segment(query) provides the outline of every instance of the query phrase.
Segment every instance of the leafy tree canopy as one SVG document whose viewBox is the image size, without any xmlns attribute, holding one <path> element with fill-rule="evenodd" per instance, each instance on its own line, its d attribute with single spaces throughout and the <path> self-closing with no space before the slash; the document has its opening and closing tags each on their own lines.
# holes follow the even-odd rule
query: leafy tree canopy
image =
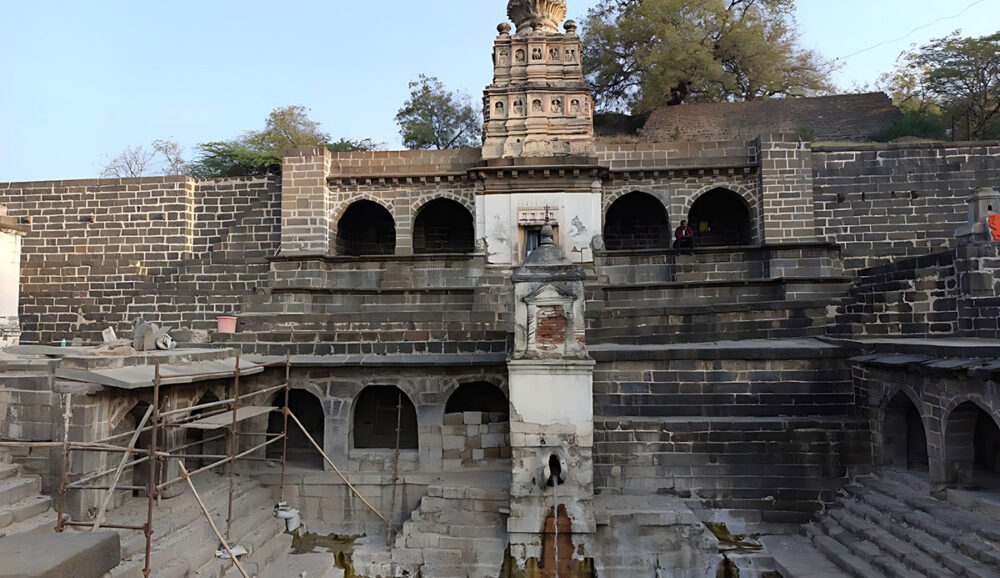
<svg viewBox="0 0 1000 578">
<path fill-rule="evenodd" d="M 794 15 L 794 0 L 603 0 L 589 12 L 583 37 L 585 74 L 596 92 L 599 108 L 608 111 L 646 112 L 658 106 L 697 102 L 744 101 L 780 96 L 801 96 L 832 91 L 832 86 L 827 78 L 831 66 L 815 53 L 799 47 Z"/>
<path fill-rule="evenodd" d="M 462 93 L 448 91 L 437 78 L 420 75 L 418 79 L 409 83 L 410 97 L 397 112 L 396 119 L 405 147 L 412 150 L 431 149 L 447 149 L 479 146 L 481 137 L 482 125 L 480 114 L 473 105 L 470 97 Z"/>
<path fill-rule="evenodd" d="M 328 133 L 322 131 L 319 123 L 310 119 L 306 107 L 293 105 L 274 109 L 268 116 L 263 130 L 248 132 L 236 139 L 203 143 L 198 145 L 198 157 L 187 166 L 187 173 L 196 178 L 203 179 L 245 176 L 258 176 L 280 172 L 283 154 L 290 149 L 301 146 L 324 146 L 335 152 L 377 149 L 377 145 L 369 139 L 341 139 L 333 141 Z"/>
<path fill-rule="evenodd" d="M 948 36 L 936 39 L 921 47 L 904 52 L 898 60 L 894 69 L 880 77 L 878 87 L 890 94 L 894 102 L 904 112 L 904 118 L 881 136 L 884 140 L 908 135 L 923 138 L 983 139 L 1000 138 L 1000 32 L 977 38 L 963 38 L 957 31 Z"/>
</svg>

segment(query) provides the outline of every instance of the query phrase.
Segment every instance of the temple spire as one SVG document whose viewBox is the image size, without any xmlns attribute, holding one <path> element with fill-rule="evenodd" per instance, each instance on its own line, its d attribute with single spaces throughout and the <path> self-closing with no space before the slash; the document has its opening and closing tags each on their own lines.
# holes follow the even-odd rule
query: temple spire
<svg viewBox="0 0 1000 578">
<path fill-rule="evenodd" d="M 559 25 L 567 15 L 567 5 L 565 0 L 510 0 L 507 7 L 508 16 L 517 28 L 517 34 L 529 34 L 535 32 L 559 33 Z"/>
</svg>

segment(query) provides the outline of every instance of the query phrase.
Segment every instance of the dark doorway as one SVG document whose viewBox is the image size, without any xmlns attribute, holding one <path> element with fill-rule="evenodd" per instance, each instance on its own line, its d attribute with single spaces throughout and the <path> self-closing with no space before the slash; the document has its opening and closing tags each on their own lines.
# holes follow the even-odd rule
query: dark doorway
<svg viewBox="0 0 1000 578">
<path fill-rule="evenodd" d="M 718 188 L 704 194 L 696 200 L 689 213 L 688 221 L 695 234 L 695 245 L 704 247 L 719 246 L 738 246 L 751 244 L 753 235 L 751 216 L 747 205 L 740 195 L 730 190 Z"/>
<path fill-rule="evenodd" d="M 293 388 L 289 393 L 288 408 L 298 419 L 320 447 L 324 447 L 325 419 L 325 412 L 319 399 L 307 391 Z M 323 468 L 323 459 L 292 418 L 288 418 L 287 457 L 289 462 L 301 466 Z M 268 434 L 278 434 L 282 433 L 284 417 L 280 411 L 271 411 L 268 420 Z M 267 457 L 280 460 L 282 449 L 282 442 L 277 442 L 267 447 Z M 275 407 L 282 407 L 284 403 L 284 393 L 279 393 L 271 404 Z"/>
<path fill-rule="evenodd" d="M 509 417 L 509 404 L 507 398 L 498 387 L 488 382 L 474 382 L 460 385 L 452 394 L 447 401 L 445 413 L 480 412 L 491 415 L 491 422 L 508 421 Z"/>
<path fill-rule="evenodd" d="M 113 431 L 111 435 L 130 434 L 134 433 L 149 408 L 149 404 L 145 402 L 140 402 L 133 407 Z M 133 467 L 128 468 L 124 473 L 120 484 L 141 487 L 146 487 L 149 482 L 149 462 L 147 461 Z M 148 450 L 151 445 L 151 431 L 145 431 L 138 438 L 134 448 L 141 450 Z M 131 491 L 133 496 L 145 496 L 147 491 L 135 489 Z M 131 437 L 118 439 L 118 444 L 125 445 L 130 441 Z M 135 454 L 133 459 L 140 459 L 147 456 L 143 454 Z M 159 444 L 162 451 L 163 439 L 162 429 Z M 144 427 L 149 427 L 152 417 L 149 418 Z"/>
<path fill-rule="evenodd" d="M 339 220 L 337 238 L 337 254 L 348 256 L 368 256 L 391 255 L 395 252 L 396 235 L 394 221 L 391 214 L 379 204 L 366 200 L 361 200 L 350 205 Z"/>
<path fill-rule="evenodd" d="M 472 214 L 458 202 L 446 199 L 436 199 L 428 203 L 421 209 L 414 222 L 413 237 L 414 252 L 418 254 L 471 253 L 474 249 L 474 227 Z"/>
<path fill-rule="evenodd" d="M 393 386 L 370 386 L 363 390 L 356 401 L 354 415 L 354 447 L 361 449 L 392 449 L 396 447 L 397 431 L 397 420 L 400 426 L 399 443 L 400 449 L 416 449 L 418 445 L 417 420 L 414 405 L 401 390 Z M 401 401 L 402 407 L 398 408 Z"/>
<path fill-rule="evenodd" d="M 945 440 L 946 473 L 949 477 L 949 482 L 965 488 L 984 488 L 995 489 L 1000 488 L 1000 431 L 995 420 L 974 402 L 966 402 L 953 410 L 948 419 Z"/>
<path fill-rule="evenodd" d="M 898 392 L 886 407 L 882 433 L 883 445 L 883 465 L 891 466 L 911 470 L 927 471 L 929 467 L 926 435 L 920 412 L 905 393 Z"/>
<path fill-rule="evenodd" d="M 612 251 L 619 250 L 635 250 L 669 248 L 672 234 L 667 213 L 660 201 L 651 195 L 640 192 L 631 192 L 617 199 L 609 208 L 605 217 L 604 238 L 605 248 Z"/>
<path fill-rule="evenodd" d="M 230 451 L 228 444 L 228 435 L 219 440 L 211 440 L 228 431 L 224 428 L 213 430 L 206 430 L 191 428 L 185 428 L 185 454 L 191 456 L 214 455 L 228 455 Z M 200 468 L 219 459 L 192 457 L 185 459 L 185 465 L 189 471 Z M 191 416 L 200 416 L 217 413 L 221 410 L 228 410 L 232 408 L 228 405 L 210 408 L 198 409 L 191 412 Z M 206 393 L 194 404 L 195 406 L 219 401 L 218 397 L 211 393 Z"/>
</svg>

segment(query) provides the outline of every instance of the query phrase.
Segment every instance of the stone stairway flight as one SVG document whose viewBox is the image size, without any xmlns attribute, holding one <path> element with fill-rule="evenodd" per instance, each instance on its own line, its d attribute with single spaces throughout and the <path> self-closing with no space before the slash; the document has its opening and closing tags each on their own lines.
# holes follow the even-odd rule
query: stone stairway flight
<svg viewBox="0 0 1000 578">
<path fill-rule="evenodd" d="M 24 533 L 47 527 L 55 527 L 56 515 L 52 510 L 52 499 L 41 494 L 41 477 L 22 474 L 20 465 L 11 463 L 9 453 L 0 451 L 0 536 Z"/>
<path fill-rule="evenodd" d="M 858 478 L 838 500 L 834 508 L 803 530 L 813 546 L 849 576 L 857 578 L 909 578 L 925 576 L 929 578 L 1000 578 L 1000 503 L 969 499 L 961 508 L 952 501 L 942 502 L 929 496 L 929 486 L 914 476 L 890 470 L 875 477 Z"/>
<path fill-rule="evenodd" d="M 393 548 L 386 547 L 382 537 L 371 537 L 356 547 L 353 558 L 354 571 L 357 576 L 387 577 L 420 576 L 426 578 L 497 578 L 500 574 L 507 546 L 506 515 L 501 511 L 509 506 L 509 474 L 501 472 L 483 472 L 471 474 L 455 474 L 431 484 L 426 495 L 396 537 Z"/>
<path fill-rule="evenodd" d="M 160 578 L 228 578 L 241 576 L 232 562 L 215 556 L 219 543 L 189 490 L 156 507 L 154 518 L 154 539 L 151 556 L 152 577 Z M 266 568 L 277 561 L 289 551 L 293 537 L 283 533 L 283 523 L 272 516 L 273 503 L 269 492 L 254 481 L 240 477 L 234 494 L 233 521 L 230 537 L 230 546 L 241 545 L 250 553 L 239 559 L 250 576 L 262 575 Z M 212 513 L 214 522 L 221 532 L 225 533 L 227 510 L 228 478 L 209 473 L 194 478 L 199 494 Z M 137 578 L 143 575 L 145 540 L 142 532 L 120 531 L 123 562 L 110 573 L 113 578 Z M 135 499 L 108 514 L 108 523 L 140 524 L 145 521 L 146 499 Z"/>
</svg>

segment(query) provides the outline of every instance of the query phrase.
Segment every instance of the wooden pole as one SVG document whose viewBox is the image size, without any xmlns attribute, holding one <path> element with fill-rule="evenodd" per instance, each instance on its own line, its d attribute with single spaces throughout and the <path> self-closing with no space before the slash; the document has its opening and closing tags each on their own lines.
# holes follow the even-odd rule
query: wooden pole
<svg viewBox="0 0 1000 578">
<path fill-rule="evenodd" d="M 398 396 L 397 411 L 397 417 L 395 447 L 390 508 L 389 511 L 389 518 L 392 522 L 394 516 L 398 477 L 400 453 L 401 434 L 402 396 L 401 391 Z M 391 523 L 387 536 L 387 545 L 391 547 L 395 531 L 395 525 Z"/>
<path fill-rule="evenodd" d="M 314 439 L 295 415 L 295 414 L 289 411 L 288 414 L 298 426 L 310 442 L 319 452 L 324 459 L 345 484 L 360 500 L 365 505 L 380 519 L 385 523 L 387 527 L 391 526 L 389 520 L 375 509 L 353 485 L 348 480 L 327 455 Z"/>
<path fill-rule="evenodd" d="M 231 533 L 233 510 L 233 497 L 235 482 L 235 473 L 236 461 L 235 457 L 238 452 L 238 423 L 237 418 L 239 402 L 240 354 L 238 351 L 235 358 L 234 385 L 234 390 L 232 410 L 233 412 L 230 430 L 230 454 L 229 471 L 228 512 L 227 516 L 226 535 L 227 539 L 231 539 Z"/>
<path fill-rule="evenodd" d="M 108 490 L 102 502 L 93 525 L 92 530 L 98 530 L 103 522 L 106 510 L 109 505 L 116 487 L 125 468 L 132 456 L 131 452 L 122 455 L 122 457 Z M 130 451 L 133 449 L 153 411 L 153 406 L 151 405 L 138 425 L 127 447 Z"/>
<path fill-rule="evenodd" d="M 56 532 L 63 532 L 64 528 L 63 517 L 64 513 L 70 465 L 70 426 L 72 414 L 72 401 L 71 394 L 63 394 L 62 398 L 64 413 L 63 415 L 64 421 L 62 448 L 62 461 L 60 483 L 57 505 L 57 521 Z"/>
<path fill-rule="evenodd" d="M 155 496 L 157 492 L 156 478 L 157 464 L 157 455 L 156 451 L 159 420 L 159 398 L 161 378 L 160 360 L 156 358 L 153 387 L 153 394 L 151 402 L 152 412 L 152 426 L 150 444 L 149 474 L 147 482 L 147 515 L 145 531 L 145 564 L 143 574 L 145 578 L 149 578 L 151 571 L 151 551 L 153 531 L 152 527 Z"/>
<path fill-rule="evenodd" d="M 213 531 L 228 554 L 236 567 L 244 578 L 249 578 L 248 574 L 232 551 L 226 540 L 223 538 L 215 524 L 210 513 L 199 495 L 182 460 L 179 464 L 182 476 L 186 481 L 194 495 L 202 511 L 206 517 Z"/>
<path fill-rule="evenodd" d="M 283 428 L 282 432 L 283 438 L 281 465 L 280 502 L 285 500 L 286 466 L 287 458 L 287 444 L 288 422 L 290 387 L 290 354 L 286 354 L 285 369 L 284 406 L 282 411 L 283 417 Z"/>
</svg>

